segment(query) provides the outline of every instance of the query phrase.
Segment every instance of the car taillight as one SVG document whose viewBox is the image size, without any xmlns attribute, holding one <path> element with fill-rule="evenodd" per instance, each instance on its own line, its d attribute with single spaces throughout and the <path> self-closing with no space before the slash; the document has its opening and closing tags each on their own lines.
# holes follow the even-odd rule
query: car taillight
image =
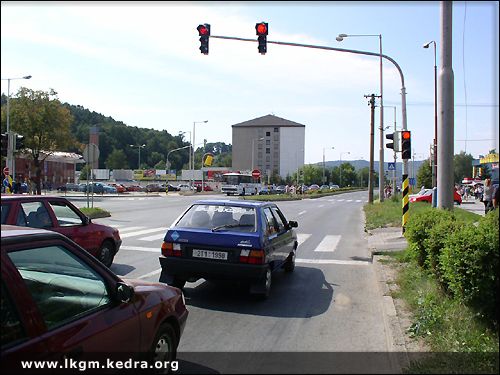
<svg viewBox="0 0 500 375">
<path fill-rule="evenodd" d="M 165 242 L 163 242 L 161 247 L 162 255 L 166 257 L 169 256 L 175 256 L 179 257 L 182 255 L 181 250 L 181 245 L 177 243 Z"/>
<path fill-rule="evenodd" d="M 265 254 L 263 250 L 241 250 L 239 259 L 240 263 L 257 264 L 264 264 L 265 258 Z"/>
</svg>

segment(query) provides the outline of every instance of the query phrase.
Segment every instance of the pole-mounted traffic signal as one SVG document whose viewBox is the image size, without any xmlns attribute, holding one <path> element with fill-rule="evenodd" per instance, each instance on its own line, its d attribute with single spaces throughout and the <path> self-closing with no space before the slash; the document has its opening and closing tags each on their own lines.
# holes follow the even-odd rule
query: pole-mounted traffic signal
<svg viewBox="0 0 500 375">
<path fill-rule="evenodd" d="M 411 132 L 406 130 L 401 132 L 401 145 L 402 159 L 407 159 L 405 160 L 411 159 Z"/>
<path fill-rule="evenodd" d="M 267 51 L 267 43 L 268 27 L 268 23 L 262 22 L 258 23 L 257 23 L 255 27 L 256 31 L 256 35 L 258 36 L 258 50 L 260 54 L 264 55 Z"/>
<path fill-rule="evenodd" d="M 15 138 L 15 150 L 20 150 L 25 148 L 25 143 L 24 145 L 25 138 L 24 136 L 17 134 Z"/>
<path fill-rule="evenodd" d="M 199 48 L 202 54 L 208 55 L 209 51 L 209 45 L 210 29 L 210 25 L 208 24 L 198 25 L 197 29 L 200 37 L 199 41 L 201 42 L 200 48 Z"/>
<path fill-rule="evenodd" d="M 8 134 L 4 133 L 2 133 L 1 136 L 1 155 L 3 156 L 7 156 L 8 144 Z"/>
<path fill-rule="evenodd" d="M 395 152 L 399 152 L 400 150 L 400 133 L 401 132 L 397 131 L 391 134 L 386 134 L 386 139 L 394 141 L 391 143 L 386 143 L 386 147 L 394 150 Z"/>
</svg>

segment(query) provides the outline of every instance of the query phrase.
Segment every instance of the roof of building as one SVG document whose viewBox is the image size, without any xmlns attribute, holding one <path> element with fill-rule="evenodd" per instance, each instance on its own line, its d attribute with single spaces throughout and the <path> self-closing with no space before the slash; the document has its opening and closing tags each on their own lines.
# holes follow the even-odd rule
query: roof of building
<svg viewBox="0 0 500 375">
<path fill-rule="evenodd" d="M 261 117 L 250 120 L 240 123 L 232 125 L 232 127 L 305 127 L 305 125 L 285 119 L 272 115 L 267 115 Z"/>
</svg>

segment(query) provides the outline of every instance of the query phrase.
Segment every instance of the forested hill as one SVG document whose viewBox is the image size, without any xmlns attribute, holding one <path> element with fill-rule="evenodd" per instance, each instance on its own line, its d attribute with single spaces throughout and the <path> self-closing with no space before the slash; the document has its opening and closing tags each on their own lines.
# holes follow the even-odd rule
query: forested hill
<svg viewBox="0 0 500 375">
<path fill-rule="evenodd" d="M 140 151 L 141 168 L 152 168 L 165 169 L 166 155 L 169 151 L 189 145 L 189 139 L 184 139 L 183 135 L 172 135 L 166 130 L 158 130 L 142 128 L 127 125 L 122 122 L 87 109 L 81 106 L 65 103 L 62 105 L 69 109 L 74 118 L 71 128 L 71 132 L 79 143 L 86 145 L 89 141 L 90 128 L 96 126 L 99 130 L 99 168 L 108 168 L 112 169 L 129 168 L 136 169 L 138 166 L 139 146 L 145 145 Z M 215 153 L 214 166 L 231 166 L 231 146 L 221 142 L 216 143 L 207 143 L 204 148 L 200 146 L 196 151 L 196 159 L 199 163 L 203 154 L 207 152 Z M 187 168 L 189 159 L 188 148 L 169 154 L 170 169 L 178 169 Z M 69 151 L 82 153 L 82 150 L 74 149 Z"/>
</svg>

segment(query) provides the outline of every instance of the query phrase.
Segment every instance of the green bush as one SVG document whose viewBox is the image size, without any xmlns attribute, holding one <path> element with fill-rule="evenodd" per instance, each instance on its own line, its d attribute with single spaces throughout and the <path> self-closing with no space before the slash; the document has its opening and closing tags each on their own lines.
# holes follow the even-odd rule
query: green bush
<svg viewBox="0 0 500 375">
<path fill-rule="evenodd" d="M 463 226 L 458 230 L 448 235 L 439 262 L 443 281 L 447 289 L 455 296 L 472 306 L 492 320 L 497 323 L 498 313 L 498 299 L 499 281 L 498 277 L 499 263 L 499 218 L 498 209 L 481 218 L 477 227 L 472 224 Z"/>
<path fill-rule="evenodd" d="M 454 219 L 450 218 L 454 215 L 449 211 L 444 210 L 424 210 L 426 211 L 415 213 L 406 225 L 405 234 L 409 244 L 408 249 L 412 258 L 416 260 L 419 265 L 425 268 L 429 267 L 428 256 L 428 250 L 427 246 L 432 245 L 433 249 L 439 245 L 435 243 L 440 240 L 431 238 L 431 231 L 435 238 L 436 236 L 437 232 L 432 229 L 441 222 L 449 222 Z M 442 232 L 439 236 L 443 236 Z"/>
</svg>

